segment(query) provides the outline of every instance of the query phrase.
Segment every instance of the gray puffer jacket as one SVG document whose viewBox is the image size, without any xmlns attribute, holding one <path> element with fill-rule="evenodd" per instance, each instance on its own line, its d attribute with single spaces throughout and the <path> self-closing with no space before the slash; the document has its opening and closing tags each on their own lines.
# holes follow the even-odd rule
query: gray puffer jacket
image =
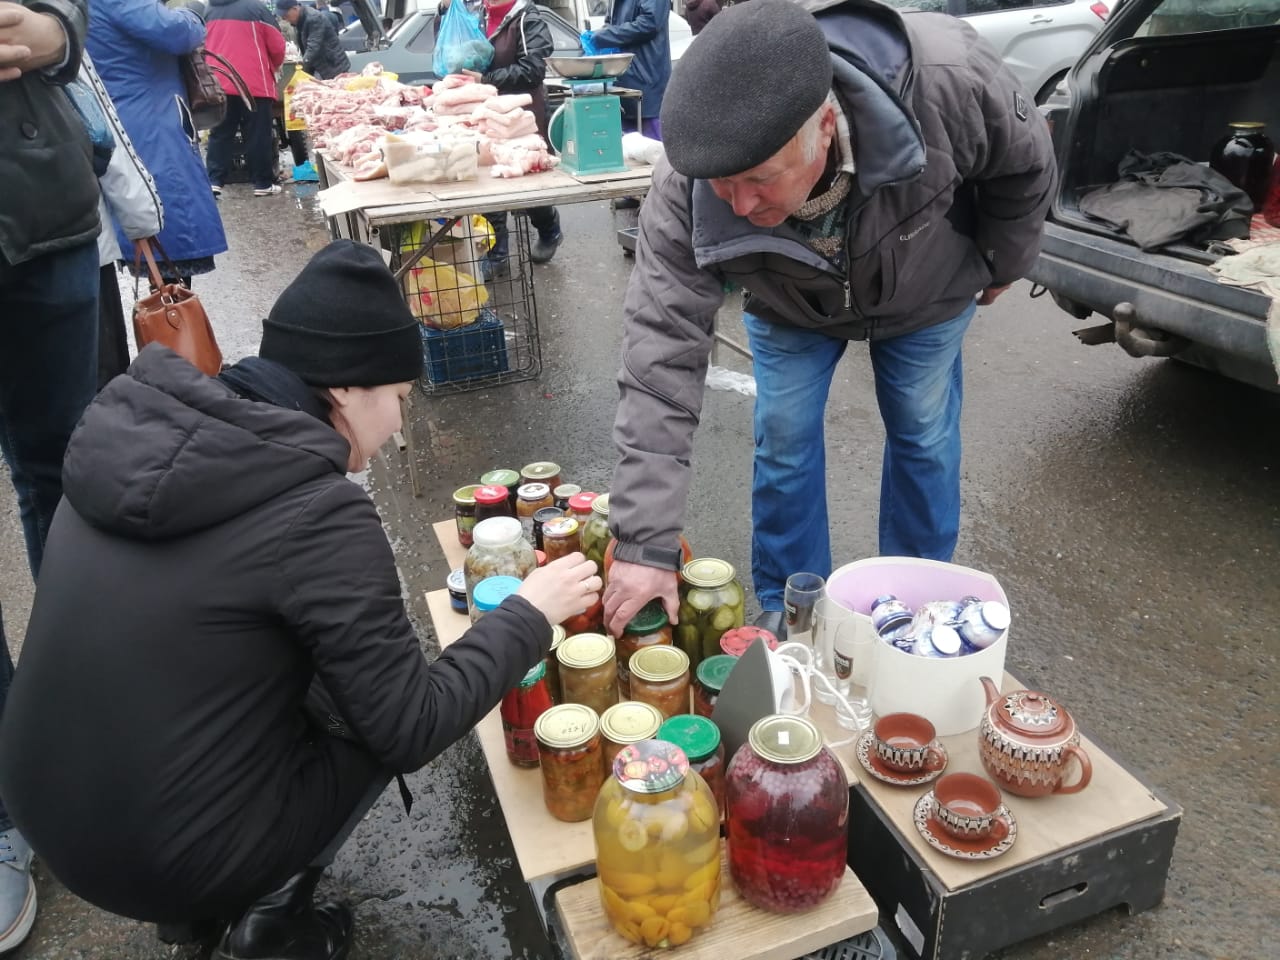
<svg viewBox="0 0 1280 960">
<path fill-rule="evenodd" d="M 891 338 L 958 316 L 985 286 L 1009 283 L 1023 275 L 1035 260 L 1056 174 L 1049 132 L 1028 95 L 989 45 L 964 22 L 943 15 L 911 14 L 905 18 L 874 0 L 820 0 L 808 3 L 831 45 L 835 92 L 849 121 L 857 170 L 846 240 L 847 266 L 841 271 L 806 245 L 786 223 L 774 229 L 753 226 L 715 196 L 708 181 L 691 181 L 660 162 L 641 214 L 636 260 L 625 302 L 620 398 L 614 436 L 621 455 L 611 489 L 611 518 L 619 559 L 663 567 L 677 544 L 688 490 L 693 433 L 698 423 L 715 316 L 729 282 L 746 289 L 748 310 L 766 321 L 807 328 L 850 340 Z"/>
</svg>

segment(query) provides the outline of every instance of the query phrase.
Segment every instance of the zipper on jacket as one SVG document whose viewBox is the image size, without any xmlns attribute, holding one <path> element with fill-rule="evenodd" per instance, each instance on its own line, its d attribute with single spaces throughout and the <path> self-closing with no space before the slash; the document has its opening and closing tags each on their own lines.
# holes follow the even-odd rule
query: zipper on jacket
<svg viewBox="0 0 1280 960">
<path fill-rule="evenodd" d="M 846 277 L 843 281 L 844 297 L 844 308 L 847 310 L 851 309 L 852 305 L 851 294 L 851 283 Z"/>
</svg>

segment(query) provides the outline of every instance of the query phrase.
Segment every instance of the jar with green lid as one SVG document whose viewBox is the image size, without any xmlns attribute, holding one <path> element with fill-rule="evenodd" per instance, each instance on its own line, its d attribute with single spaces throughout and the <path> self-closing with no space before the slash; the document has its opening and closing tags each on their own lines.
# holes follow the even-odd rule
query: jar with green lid
<svg viewBox="0 0 1280 960">
<path fill-rule="evenodd" d="M 546 484 L 549 493 L 562 483 L 560 465 L 547 461 L 529 463 L 521 469 L 521 484 L 537 483 Z"/>
<path fill-rule="evenodd" d="M 595 562 L 598 575 L 604 578 L 604 556 L 610 542 L 613 538 L 609 526 L 609 494 L 601 494 L 594 499 L 591 506 L 592 514 L 582 533 L 582 546 L 586 558 Z"/>
<path fill-rule="evenodd" d="M 664 720 L 662 714 L 650 704 L 624 700 L 609 708 L 601 718 L 602 749 L 605 771 L 611 770 L 613 762 L 623 747 L 639 741 L 655 738 Z"/>
<path fill-rule="evenodd" d="M 476 503 L 474 494 L 480 485 L 472 485 L 462 486 L 453 492 L 453 497 L 455 512 L 455 523 L 459 542 L 462 546 L 470 547 L 472 543 L 473 531 L 476 522 Z"/>
<path fill-rule="evenodd" d="M 716 799 L 719 817 L 723 820 L 725 809 L 725 750 L 719 729 L 712 721 L 704 717 L 693 715 L 671 717 L 663 723 L 657 735 L 658 739 L 665 740 L 679 746 L 688 758 L 691 769 L 703 777 Z"/>
<path fill-rule="evenodd" d="M 631 677 L 630 690 L 632 700 L 649 703 L 658 708 L 665 718 L 690 713 L 690 668 L 688 656 L 675 646 L 658 645 L 641 649 L 630 658 L 629 665 Z"/>
<path fill-rule="evenodd" d="M 624 700 L 630 699 L 630 660 L 633 654 L 646 647 L 660 645 L 672 645 L 673 634 L 666 614 L 660 601 L 654 600 L 644 606 L 631 621 L 622 635 L 616 642 L 620 698 Z"/>
<path fill-rule="evenodd" d="M 725 681 L 737 662 L 737 658 L 726 654 L 718 654 L 703 660 L 697 667 L 694 685 L 694 713 L 707 718 L 711 717 Z"/>
<path fill-rule="evenodd" d="M 562 483 L 552 489 L 552 491 L 556 506 L 567 513 L 569 509 L 569 500 L 581 492 L 581 487 L 576 484 L 572 484 Z"/>
<path fill-rule="evenodd" d="M 605 635 L 593 633 L 584 633 L 570 636 L 558 647 L 557 656 L 560 666 L 560 680 L 564 703 L 585 704 L 601 714 L 618 702 L 617 673 L 614 641 Z"/>
<path fill-rule="evenodd" d="M 545 806 L 554 818 L 567 822 L 580 822 L 591 817 L 604 776 L 598 715 L 589 707 L 579 704 L 562 704 L 541 712 L 534 726 L 534 733 L 537 740 Z"/>
<path fill-rule="evenodd" d="M 679 592 L 680 596 L 679 624 L 675 632 L 675 644 L 686 652 L 695 668 L 703 659 L 720 653 L 719 638 L 728 630 L 743 626 L 745 617 L 745 597 L 732 565 L 720 559 L 702 558 L 686 563 L 681 572 Z"/>
<path fill-rule="evenodd" d="M 546 665 L 546 678 L 553 702 L 558 704 L 563 702 L 560 682 L 559 661 L 556 654 L 559 646 L 568 637 L 564 627 L 557 625 L 552 625 L 552 639 L 549 651 L 544 661 Z"/>
<path fill-rule="evenodd" d="M 498 576 L 512 576 L 522 580 L 537 567 L 532 545 L 525 540 L 520 522 L 513 517 L 494 517 L 477 524 L 473 531 L 473 543 L 467 553 L 463 568 L 469 610 L 473 608 L 475 587 L 482 579 Z"/>
<path fill-rule="evenodd" d="M 563 516 L 546 522 L 542 527 L 543 549 L 549 562 L 580 551 L 580 525 L 576 518 Z"/>
<path fill-rule="evenodd" d="M 515 516 L 517 497 L 517 489 L 521 482 L 520 475 L 516 470 L 501 468 L 488 471 L 480 477 L 480 484 L 485 485 L 497 485 L 507 487 L 511 511 L 510 515 Z"/>
</svg>

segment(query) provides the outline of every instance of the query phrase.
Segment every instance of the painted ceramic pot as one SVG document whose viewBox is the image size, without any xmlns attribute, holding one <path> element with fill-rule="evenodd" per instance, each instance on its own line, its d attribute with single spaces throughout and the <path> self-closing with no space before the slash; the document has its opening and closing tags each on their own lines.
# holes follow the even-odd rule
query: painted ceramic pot
<svg viewBox="0 0 1280 960">
<path fill-rule="evenodd" d="M 979 750 L 984 767 L 993 780 L 1009 793 L 1024 797 L 1038 797 L 1056 793 L 1063 794 L 1078 792 L 1088 785 L 1092 774 L 1091 761 L 1082 747 L 1076 723 L 1064 707 L 1046 694 L 1027 690 L 1002 693 L 989 677 L 981 677 L 986 694 L 987 708 L 979 726 Z M 1074 783 L 1065 783 L 1073 757 L 1079 765 L 1081 775 Z"/>
</svg>

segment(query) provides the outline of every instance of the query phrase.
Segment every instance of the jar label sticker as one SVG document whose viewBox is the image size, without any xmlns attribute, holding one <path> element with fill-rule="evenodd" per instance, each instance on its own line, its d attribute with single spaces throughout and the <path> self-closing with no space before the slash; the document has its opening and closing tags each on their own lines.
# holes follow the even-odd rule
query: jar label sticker
<svg viewBox="0 0 1280 960">
<path fill-rule="evenodd" d="M 780 746 L 789 746 L 790 741 L 789 732 L 790 731 L 782 730 L 778 732 L 777 741 Z"/>
<path fill-rule="evenodd" d="M 836 651 L 833 657 L 833 665 L 835 673 L 838 679 L 843 680 L 847 680 L 851 676 L 852 668 L 852 659 L 846 654 Z"/>
</svg>

